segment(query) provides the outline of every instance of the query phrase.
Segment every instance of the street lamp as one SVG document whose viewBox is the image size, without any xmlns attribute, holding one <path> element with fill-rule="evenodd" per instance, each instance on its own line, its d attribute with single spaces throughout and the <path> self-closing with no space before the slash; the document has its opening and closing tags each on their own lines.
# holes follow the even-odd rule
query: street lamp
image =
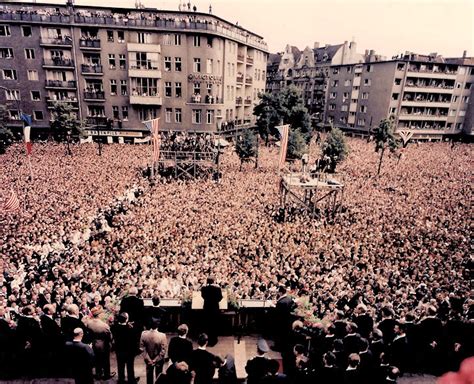
<svg viewBox="0 0 474 384">
<path fill-rule="evenodd" d="M 72 154 L 70 147 L 70 141 L 72 132 L 69 128 L 67 131 L 67 152 L 70 157 Z"/>
</svg>

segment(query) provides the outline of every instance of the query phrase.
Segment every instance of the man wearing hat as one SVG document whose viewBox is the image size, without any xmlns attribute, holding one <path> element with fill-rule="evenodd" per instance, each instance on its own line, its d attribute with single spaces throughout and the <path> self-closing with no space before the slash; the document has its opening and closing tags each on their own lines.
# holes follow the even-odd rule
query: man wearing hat
<svg viewBox="0 0 474 384">
<path fill-rule="evenodd" d="M 247 362 L 245 369 L 248 375 L 247 380 L 247 384 L 257 384 L 269 373 L 270 369 L 270 365 L 269 360 L 265 355 L 269 350 L 267 342 L 263 339 L 259 339 L 257 343 L 257 356 L 256 356 L 248 361 Z"/>
</svg>

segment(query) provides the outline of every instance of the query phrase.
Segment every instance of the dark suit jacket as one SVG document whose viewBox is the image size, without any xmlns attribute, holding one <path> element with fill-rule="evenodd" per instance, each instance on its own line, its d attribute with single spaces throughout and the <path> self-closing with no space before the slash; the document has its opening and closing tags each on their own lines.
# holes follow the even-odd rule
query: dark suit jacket
<svg viewBox="0 0 474 384">
<path fill-rule="evenodd" d="M 288 378 L 285 374 L 278 373 L 277 375 L 268 375 L 264 377 L 261 381 L 262 384 L 289 384 L 290 382 Z M 321 383 L 323 383 L 322 380 Z"/>
<path fill-rule="evenodd" d="M 360 370 L 358 369 L 354 369 L 356 370 L 348 370 L 344 371 L 343 379 L 343 383 L 346 384 L 363 384 L 361 380 Z"/>
<path fill-rule="evenodd" d="M 203 310 L 210 312 L 219 312 L 219 303 L 223 297 L 221 288 L 216 285 L 207 285 L 201 288 L 201 295 L 204 301 L 204 305 Z"/>
<path fill-rule="evenodd" d="M 250 384 L 260 383 L 260 380 L 268 374 L 269 370 L 269 360 L 265 357 L 257 356 L 250 360 L 248 360 L 245 369 L 248 375 L 247 383 Z"/>
<path fill-rule="evenodd" d="M 56 321 L 45 315 L 42 315 L 40 319 L 44 342 L 44 346 L 48 347 L 51 349 L 57 349 L 61 346 L 63 342 L 63 338 L 60 326 L 56 322 Z"/>
<path fill-rule="evenodd" d="M 191 356 L 193 351 L 193 346 L 191 341 L 187 339 L 181 338 L 175 335 L 170 341 L 168 348 L 168 355 L 173 363 L 177 362 L 184 361 L 190 365 Z"/>
<path fill-rule="evenodd" d="M 114 324 L 111 329 L 112 331 L 115 347 L 116 353 L 125 357 L 135 357 L 135 350 L 132 346 L 134 345 L 136 337 L 136 333 L 134 329 L 128 324 Z"/>
<path fill-rule="evenodd" d="M 72 377 L 76 378 L 76 382 L 93 384 L 94 382 L 92 371 L 94 364 L 94 352 L 90 346 L 81 342 L 69 341 L 66 344 L 66 354 L 69 371 Z"/>
<path fill-rule="evenodd" d="M 218 384 L 237 384 L 237 379 L 235 363 L 233 356 L 229 355 L 228 355 L 224 358 L 226 358 L 226 364 L 218 369 Z"/>
<path fill-rule="evenodd" d="M 67 341 L 72 341 L 74 336 L 73 337 L 73 332 L 75 328 L 82 328 L 86 336 L 87 329 L 80 319 L 68 315 L 62 319 L 61 322 L 61 326 L 62 332 L 64 336 Z"/>
<path fill-rule="evenodd" d="M 120 312 L 124 312 L 128 313 L 129 317 L 129 321 L 136 323 L 136 325 L 143 325 L 144 308 L 144 304 L 143 300 L 135 296 L 129 296 L 122 299 L 120 307 Z"/>
<path fill-rule="evenodd" d="M 367 314 L 363 314 L 354 318 L 354 322 L 358 327 L 358 331 L 361 336 L 367 339 L 368 339 L 373 329 L 374 322 L 371 316 Z"/>
<path fill-rule="evenodd" d="M 324 367 L 319 370 L 319 371 L 316 376 L 317 380 L 317 383 L 341 383 L 342 381 L 342 372 L 339 368 L 335 367 Z"/>
<path fill-rule="evenodd" d="M 211 353 L 206 350 L 196 349 L 192 352 L 191 359 L 191 370 L 195 371 L 196 375 L 194 384 L 211 384 L 212 382 L 216 367 L 216 357 Z"/>
<path fill-rule="evenodd" d="M 40 324 L 36 319 L 30 317 L 20 316 L 17 324 L 16 333 L 19 344 L 22 349 L 25 348 L 27 342 L 29 342 L 32 348 L 36 348 L 40 346 L 41 342 L 42 334 Z"/>
</svg>

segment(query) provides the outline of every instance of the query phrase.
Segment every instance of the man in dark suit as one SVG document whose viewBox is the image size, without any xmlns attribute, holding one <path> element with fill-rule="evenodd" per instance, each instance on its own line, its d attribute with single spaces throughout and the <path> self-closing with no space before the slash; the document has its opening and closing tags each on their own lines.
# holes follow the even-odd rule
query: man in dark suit
<svg viewBox="0 0 474 384">
<path fill-rule="evenodd" d="M 369 343 L 367 339 L 363 338 L 360 341 L 360 350 L 359 354 L 360 360 L 360 373 L 362 382 L 367 383 L 375 383 L 373 376 L 373 374 L 375 367 L 374 358 L 372 353 L 369 348 Z"/>
<path fill-rule="evenodd" d="M 55 306 L 47 303 L 43 308 L 43 314 L 40 318 L 40 322 L 43 336 L 43 357 L 46 374 L 51 375 L 56 369 L 58 361 L 61 357 L 61 350 L 64 344 L 64 340 L 62 335 L 60 326 L 58 325 L 53 317 L 55 313 Z"/>
<path fill-rule="evenodd" d="M 279 373 L 279 364 L 278 360 L 270 359 L 268 363 L 269 369 L 269 373 L 262 379 L 261 383 L 264 384 L 287 384 L 290 382 L 288 378 L 285 374 Z"/>
<path fill-rule="evenodd" d="M 72 341 L 74 337 L 74 329 L 79 328 L 83 330 L 84 334 L 86 334 L 86 326 L 82 322 L 79 317 L 79 307 L 75 304 L 69 304 L 66 309 L 67 314 L 61 321 L 61 329 L 64 336 L 67 341 Z"/>
<path fill-rule="evenodd" d="M 122 313 L 118 315 L 116 324 L 113 325 L 112 330 L 115 346 L 116 355 L 117 359 L 118 379 L 119 384 L 125 383 L 125 366 L 127 370 L 127 384 L 135 384 L 136 382 L 134 368 L 135 351 L 130 346 L 135 342 L 135 334 L 133 328 L 129 323 L 127 313 Z"/>
<path fill-rule="evenodd" d="M 17 324 L 16 333 L 19 350 L 19 360 L 21 364 L 19 367 L 23 373 L 32 374 L 36 374 L 38 368 L 38 359 L 41 345 L 42 335 L 40 324 L 33 316 L 34 314 L 34 310 L 31 306 L 27 306 L 22 309 L 22 315 L 19 319 Z"/>
<path fill-rule="evenodd" d="M 342 378 L 341 369 L 336 366 L 336 357 L 333 352 L 328 352 L 323 355 L 323 366 L 317 373 L 316 377 L 318 383 L 338 383 L 342 382 Z"/>
<path fill-rule="evenodd" d="M 373 328 L 374 324 L 373 318 L 367 313 L 367 309 L 365 305 L 359 304 L 356 309 L 357 315 L 354 319 L 354 323 L 356 323 L 358 327 L 359 334 L 364 338 L 369 339 L 371 333 Z"/>
<path fill-rule="evenodd" d="M 0 306 L 0 380 L 6 378 L 12 369 L 11 361 L 13 356 L 12 351 L 14 347 L 14 332 L 10 325 L 10 320 L 8 315 L 6 309 Z"/>
<path fill-rule="evenodd" d="M 146 307 L 144 310 L 144 324 L 147 329 L 153 322 L 158 321 L 161 330 L 164 330 L 165 326 L 165 321 L 166 310 L 160 307 L 160 298 L 158 293 L 155 293 L 152 298 L 152 306 Z"/>
<path fill-rule="evenodd" d="M 350 355 L 349 356 L 348 362 L 348 366 L 344 374 L 344 384 L 362 384 L 360 373 L 360 358 L 358 354 L 354 353 Z"/>
<path fill-rule="evenodd" d="M 128 313 L 129 317 L 129 323 L 132 325 L 135 332 L 135 339 L 134 346 L 137 352 L 139 351 L 139 344 L 141 333 L 143 329 L 144 304 L 143 299 L 137 297 L 138 291 L 136 287 L 131 287 L 129 290 L 128 295 L 122 299 L 120 306 L 120 313 L 124 312 Z"/>
<path fill-rule="evenodd" d="M 395 337 L 391 344 L 389 351 L 390 360 L 391 364 L 399 368 L 401 372 L 405 372 L 407 365 L 407 357 L 409 356 L 409 352 L 407 338 L 404 328 L 403 324 L 398 323 L 395 327 Z"/>
<path fill-rule="evenodd" d="M 395 336 L 395 326 L 397 322 L 393 317 L 393 310 L 389 307 L 384 307 L 381 309 L 382 317 L 382 321 L 378 324 L 377 328 L 382 332 L 383 336 L 383 341 L 386 346 L 389 346 Z"/>
<path fill-rule="evenodd" d="M 208 343 L 208 337 L 205 333 L 198 336 L 198 348 L 193 351 L 191 357 L 191 364 L 190 369 L 195 372 L 195 379 L 194 384 L 211 384 L 214 376 L 217 365 L 217 360 L 216 356 L 206 350 Z"/>
<path fill-rule="evenodd" d="M 178 336 L 173 337 L 170 341 L 168 351 L 168 356 L 173 363 L 184 361 L 189 365 L 193 348 L 192 342 L 187 338 L 188 331 L 188 327 L 186 324 L 182 324 L 177 328 Z"/>
<path fill-rule="evenodd" d="M 237 384 L 237 377 L 234 357 L 228 353 L 223 359 L 220 356 L 218 359 L 218 384 Z"/>
<path fill-rule="evenodd" d="M 218 332 L 220 310 L 219 309 L 219 303 L 223 297 L 221 288 L 217 285 L 212 277 L 207 278 L 207 285 L 201 288 L 201 295 L 204 301 L 203 312 L 206 332 L 209 338 L 209 346 L 214 346 L 218 340 L 217 336 Z"/>
<path fill-rule="evenodd" d="M 247 361 L 245 368 L 248 375 L 247 384 L 259 384 L 262 379 L 269 373 L 269 359 L 265 355 L 265 353 L 269 352 L 269 347 L 265 340 L 261 339 L 257 343 L 257 356 Z"/>
<path fill-rule="evenodd" d="M 420 336 L 420 345 L 424 358 L 424 367 L 427 372 L 436 375 L 440 375 L 441 357 L 441 339 L 443 335 L 443 326 L 441 321 L 437 316 L 437 309 L 431 305 L 427 310 L 427 316 L 421 320 L 419 324 Z"/>
<path fill-rule="evenodd" d="M 82 328 L 76 328 L 73 332 L 73 340 L 66 343 L 66 352 L 68 364 L 72 377 L 74 377 L 76 384 L 93 384 L 94 382 L 93 376 L 94 354 L 92 348 L 88 345 L 83 343 L 82 341 L 84 334 Z"/>
</svg>

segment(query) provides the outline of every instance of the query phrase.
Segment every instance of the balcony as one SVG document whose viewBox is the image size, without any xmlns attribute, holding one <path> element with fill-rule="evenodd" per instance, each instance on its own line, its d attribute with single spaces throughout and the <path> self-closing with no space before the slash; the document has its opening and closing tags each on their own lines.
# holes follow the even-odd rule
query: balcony
<svg viewBox="0 0 474 384">
<path fill-rule="evenodd" d="M 243 63 L 245 58 L 244 54 L 237 54 L 237 61 L 241 62 Z"/>
<path fill-rule="evenodd" d="M 79 45 L 80 49 L 95 50 L 100 50 L 101 48 L 101 44 L 100 39 L 83 39 L 82 37 L 79 41 Z"/>
<path fill-rule="evenodd" d="M 40 46 L 46 47 L 50 46 L 51 47 L 71 47 L 72 45 L 72 41 L 71 37 L 68 36 L 63 38 L 62 37 L 54 38 L 41 37 L 40 40 Z"/>
<path fill-rule="evenodd" d="M 84 75 L 103 75 L 103 67 L 102 65 L 98 65 L 82 64 L 81 67 L 81 73 Z"/>
<path fill-rule="evenodd" d="M 133 60 L 129 62 L 129 72 L 128 70 L 129 77 L 144 78 L 162 78 L 161 70 L 159 70 L 159 65 L 158 61 L 145 60 L 137 61 Z"/>
<path fill-rule="evenodd" d="M 252 100 L 250 98 L 246 98 L 244 102 L 245 105 L 248 106 L 252 104 Z"/>
<path fill-rule="evenodd" d="M 406 84 L 404 90 L 407 92 L 416 92 L 421 93 L 419 92 L 430 93 L 440 93 L 449 94 L 453 92 L 454 86 L 443 86 L 439 85 L 439 86 L 434 85 L 430 86 L 424 85 Z"/>
<path fill-rule="evenodd" d="M 99 127 L 106 127 L 108 123 L 108 121 L 107 117 L 103 116 L 87 116 L 86 119 L 86 123 L 87 125 L 91 125 Z"/>
<path fill-rule="evenodd" d="M 443 121 L 447 119 L 448 115 L 439 115 L 419 114 L 402 114 L 402 112 L 399 116 L 399 120 L 403 120 L 422 121 Z"/>
<path fill-rule="evenodd" d="M 241 106 L 243 104 L 243 100 L 242 97 L 237 97 L 236 100 L 236 106 Z"/>
<path fill-rule="evenodd" d="M 253 57 L 247 56 L 246 60 L 246 64 L 248 65 L 252 65 L 254 64 L 254 60 Z"/>
<path fill-rule="evenodd" d="M 244 79 L 244 76 L 242 75 L 238 75 L 236 78 L 236 82 L 239 83 L 243 83 Z"/>
<path fill-rule="evenodd" d="M 211 95 L 207 95 L 201 99 L 201 95 L 193 95 L 187 104 L 209 105 L 221 105 L 223 104 L 223 100 L 219 99 L 219 97 L 209 96 Z"/>
<path fill-rule="evenodd" d="M 63 99 L 55 99 L 48 97 L 46 97 L 47 107 L 49 109 L 53 109 L 55 105 L 55 104 L 59 103 L 60 104 L 67 104 L 71 105 L 74 110 L 77 110 L 79 107 L 77 99 L 73 98 Z"/>
<path fill-rule="evenodd" d="M 48 68 L 48 67 L 57 68 L 74 68 L 74 62 L 72 59 L 66 58 L 54 57 L 50 59 L 44 59 L 43 63 L 43 67 Z"/>
<path fill-rule="evenodd" d="M 105 95 L 104 91 L 84 91 L 84 100 L 87 101 L 105 101 Z"/>
<path fill-rule="evenodd" d="M 45 85 L 46 88 L 52 88 L 71 89 L 76 89 L 77 85 L 76 81 L 72 80 L 65 81 L 57 80 L 46 80 Z"/>
<path fill-rule="evenodd" d="M 153 105 L 162 105 L 162 97 L 158 95 L 154 96 L 136 95 L 131 95 L 130 98 L 130 104 L 134 104 Z"/>
<path fill-rule="evenodd" d="M 442 101 L 417 100 L 403 100 L 401 105 L 405 107 L 423 107 L 444 108 L 448 108 L 450 104 L 450 100 Z"/>
<path fill-rule="evenodd" d="M 251 77 L 246 77 L 245 82 L 246 85 L 251 85 L 253 82 L 253 78 Z"/>
</svg>

